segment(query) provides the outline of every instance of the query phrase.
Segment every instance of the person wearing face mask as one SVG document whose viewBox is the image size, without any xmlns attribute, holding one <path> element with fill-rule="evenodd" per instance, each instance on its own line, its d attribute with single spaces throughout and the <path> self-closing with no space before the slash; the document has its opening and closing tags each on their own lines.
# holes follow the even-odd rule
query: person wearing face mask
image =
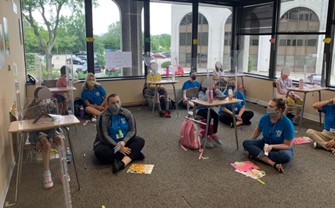
<svg viewBox="0 0 335 208">
<path fill-rule="evenodd" d="M 169 110 L 169 97 L 167 92 L 165 88 L 161 86 L 157 86 L 157 93 L 155 103 L 159 104 L 158 105 L 159 111 L 159 115 L 163 117 L 171 117 L 171 114 Z M 157 63 L 154 62 L 150 64 L 151 71 L 147 76 L 147 81 L 160 81 L 162 80 L 161 76 L 158 72 L 158 67 Z M 149 83 L 148 90 L 148 94 L 152 95 L 153 96 L 155 92 L 156 88 L 156 85 L 151 84 L 151 86 Z M 159 99 L 161 95 L 164 96 L 165 100 L 165 111 L 162 111 L 160 103 L 160 99 Z"/>
<path fill-rule="evenodd" d="M 131 161 L 138 160 L 142 160 L 145 158 L 142 152 L 145 142 L 143 138 L 137 135 L 136 125 L 135 120 L 132 114 L 128 109 L 121 107 L 121 100 L 117 94 L 112 94 L 107 97 L 108 109 L 103 112 L 97 119 L 97 131 L 96 138 L 93 145 L 93 148 L 95 156 L 101 163 L 108 164 L 112 164 L 112 172 L 116 173 L 125 168 Z"/>
<path fill-rule="evenodd" d="M 227 82 L 223 79 L 224 73 L 224 71 L 222 67 L 222 63 L 218 61 L 218 62 L 215 63 L 215 69 L 213 71 L 213 80 L 214 80 L 216 85 L 220 90 L 227 85 Z"/>
<path fill-rule="evenodd" d="M 193 98 L 187 97 L 187 90 L 193 88 L 197 88 L 199 91 L 200 87 L 200 82 L 196 80 L 197 76 L 197 74 L 195 70 L 193 68 L 190 72 L 190 79 L 184 82 L 182 88 L 183 95 L 183 99 L 181 101 L 178 105 L 182 107 L 187 108 L 187 105 L 194 107 L 194 103 L 190 101 Z"/>
<path fill-rule="evenodd" d="M 92 116 L 92 121 L 95 121 L 96 117 L 100 115 L 102 111 L 103 111 L 107 108 L 106 97 L 106 92 L 104 88 L 98 83 L 96 81 L 95 75 L 92 73 L 88 73 L 86 79 L 85 83 L 83 85 L 83 89 L 81 93 L 81 98 L 84 102 L 85 108 L 85 112 Z"/>
<path fill-rule="evenodd" d="M 293 87 L 292 81 L 289 77 L 290 73 L 290 69 L 286 65 L 281 71 L 281 75 L 276 81 L 275 97 L 280 98 L 286 98 L 288 88 Z M 285 111 L 284 113 L 286 116 L 293 106 L 298 105 L 296 108 L 295 114 L 293 120 L 292 120 L 295 125 L 297 124 L 300 118 L 301 107 L 299 107 L 303 104 L 303 100 L 297 95 L 292 91 L 290 91 L 288 96 L 286 100 L 288 106 Z"/>
<path fill-rule="evenodd" d="M 310 137 L 314 142 L 313 141 L 313 146 L 314 148 L 321 147 L 335 154 L 335 116 L 334 118 L 335 112 L 335 98 L 317 102 L 313 104 L 313 108 L 317 109 L 319 112 L 323 112 L 325 114 L 324 119 L 324 130 L 321 132 L 313 129 L 309 129 L 306 131 L 306 135 Z"/>
<path fill-rule="evenodd" d="M 284 169 L 283 170 L 283 165 L 291 161 L 293 157 L 293 140 L 295 136 L 294 127 L 292 123 L 284 114 L 286 106 L 285 101 L 281 98 L 274 98 L 269 101 L 267 108 L 267 113 L 261 117 L 257 127 L 254 130 L 251 137 L 251 140 L 247 140 L 243 141 L 243 146 L 245 150 L 249 153 L 249 157 L 263 162 L 275 168 L 278 172 L 282 173 Z M 261 133 L 262 135 L 262 139 L 257 139 Z"/>
<path fill-rule="evenodd" d="M 231 88 L 234 93 L 234 97 L 243 101 L 235 104 L 234 105 L 234 110 L 232 104 L 228 104 L 223 106 L 219 106 L 218 115 L 219 113 L 219 120 L 225 124 L 231 126 L 229 127 L 234 127 L 233 120 L 233 116 L 235 112 L 236 120 L 236 125 L 238 126 L 243 124 L 246 125 L 250 125 L 251 123 L 251 119 L 253 118 L 254 114 L 253 112 L 245 109 L 246 107 L 246 99 L 244 95 L 241 91 L 235 89 L 235 80 L 230 78 L 229 82 L 228 89 Z M 228 90 L 226 90 L 224 94 L 228 97 Z"/>
<path fill-rule="evenodd" d="M 50 167 L 50 155 L 52 144 L 56 144 L 57 149 L 62 146 L 64 135 L 59 132 L 55 129 L 47 129 L 47 130 L 32 132 L 29 133 L 29 140 L 31 144 L 36 146 L 37 149 L 41 150 L 42 154 L 42 158 L 44 171 L 43 176 L 43 187 L 46 189 L 52 188 L 54 185 L 51 174 Z M 51 102 L 44 102 L 44 100 L 40 99 L 40 92 L 45 90 L 49 91 L 51 97 L 51 93 L 48 88 L 44 87 L 37 87 L 34 92 L 34 100 L 30 103 L 25 111 L 23 119 L 35 119 L 41 116 L 42 113 L 50 113 L 55 114 L 57 110 L 55 105 Z"/>
</svg>

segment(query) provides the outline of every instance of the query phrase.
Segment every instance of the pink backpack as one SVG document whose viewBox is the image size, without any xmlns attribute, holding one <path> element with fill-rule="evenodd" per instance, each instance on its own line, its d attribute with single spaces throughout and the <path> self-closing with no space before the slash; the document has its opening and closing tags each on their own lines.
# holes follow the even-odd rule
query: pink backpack
<svg viewBox="0 0 335 208">
<path fill-rule="evenodd" d="M 180 129 L 180 134 L 179 143 L 184 150 L 190 149 L 195 150 L 199 149 L 201 148 L 201 144 L 197 126 L 193 121 L 188 118 L 186 118 L 183 122 Z"/>
</svg>

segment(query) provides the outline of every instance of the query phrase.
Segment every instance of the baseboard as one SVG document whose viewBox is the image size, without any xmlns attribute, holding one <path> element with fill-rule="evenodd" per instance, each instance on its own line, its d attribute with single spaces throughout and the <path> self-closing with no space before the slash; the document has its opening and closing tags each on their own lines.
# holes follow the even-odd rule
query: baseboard
<svg viewBox="0 0 335 208">
<path fill-rule="evenodd" d="M 5 174 L 10 176 L 7 181 L 6 179 L 5 182 L 2 188 L 2 192 L 0 194 L 0 205 L 1 203 L 4 207 L 6 198 L 10 185 L 11 179 L 12 179 L 15 166 L 15 162 L 16 161 L 12 160 L 12 164 L 11 164 L 10 168 L 6 169 L 9 171 Z M 13 199 L 14 201 L 14 196 Z M 12 203 L 11 201 L 10 203 Z"/>
<path fill-rule="evenodd" d="M 246 99 L 247 101 L 263 106 L 267 106 L 268 102 L 269 101 L 265 101 L 250 97 L 247 96 Z M 319 122 L 319 115 L 310 114 L 308 113 L 304 113 L 304 118 L 312 121 Z M 323 122 L 323 117 L 321 118 L 322 122 Z"/>
</svg>

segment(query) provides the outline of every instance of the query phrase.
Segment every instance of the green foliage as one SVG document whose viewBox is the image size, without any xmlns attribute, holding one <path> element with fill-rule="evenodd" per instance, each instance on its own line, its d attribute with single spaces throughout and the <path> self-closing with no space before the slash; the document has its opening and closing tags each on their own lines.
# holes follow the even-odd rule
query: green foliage
<svg viewBox="0 0 335 208">
<path fill-rule="evenodd" d="M 248 72 L 251 72 L 254 64 L 254 62 L 253 58 L 249 56 L 248 59 Z"/>
<path fill-rule="evenodd" d="M 116 22 L 111 24 L 108 28 L 108 32 L 100 37 L 101 42 L 104 44 L 104 48 L 106 49 L 110 49 L 113 51 L 117 51 L 121 49 L 121 26 L 119 21 Z"/>
<path fill-rule="evenodd" d="M 163 62 L 161 65 L 161 68 L 166 68 L 170 66 L 171 65 L 171 61 L 165 61 L 167 62 Z"/>
<path fill-rule="evenodd" d="M 167 34 L 162 34 L 158 35 L 152 35 L 151 38 L 151 51 L 154 52 L 166 52 L 170 51 L 171 40 L 171 36 Z"/>
<path fill-rule="evenodd" d="M 35 53 L 26 53 L 25 62 L 26 60 L 26 66 L 27 70 L 30 70 L 35 69 Z"/>
</svg>

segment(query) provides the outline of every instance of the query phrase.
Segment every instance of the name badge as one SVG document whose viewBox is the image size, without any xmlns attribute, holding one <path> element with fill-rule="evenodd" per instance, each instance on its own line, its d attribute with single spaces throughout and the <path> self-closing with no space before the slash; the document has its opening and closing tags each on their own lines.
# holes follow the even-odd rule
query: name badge
<svg viewBox="0 0 335 208">
<path fill-rule="evenodd" d="M 335 133 L 335 129 L 334 128 L 330 128 L 330 132 Z"/>
</svg>

